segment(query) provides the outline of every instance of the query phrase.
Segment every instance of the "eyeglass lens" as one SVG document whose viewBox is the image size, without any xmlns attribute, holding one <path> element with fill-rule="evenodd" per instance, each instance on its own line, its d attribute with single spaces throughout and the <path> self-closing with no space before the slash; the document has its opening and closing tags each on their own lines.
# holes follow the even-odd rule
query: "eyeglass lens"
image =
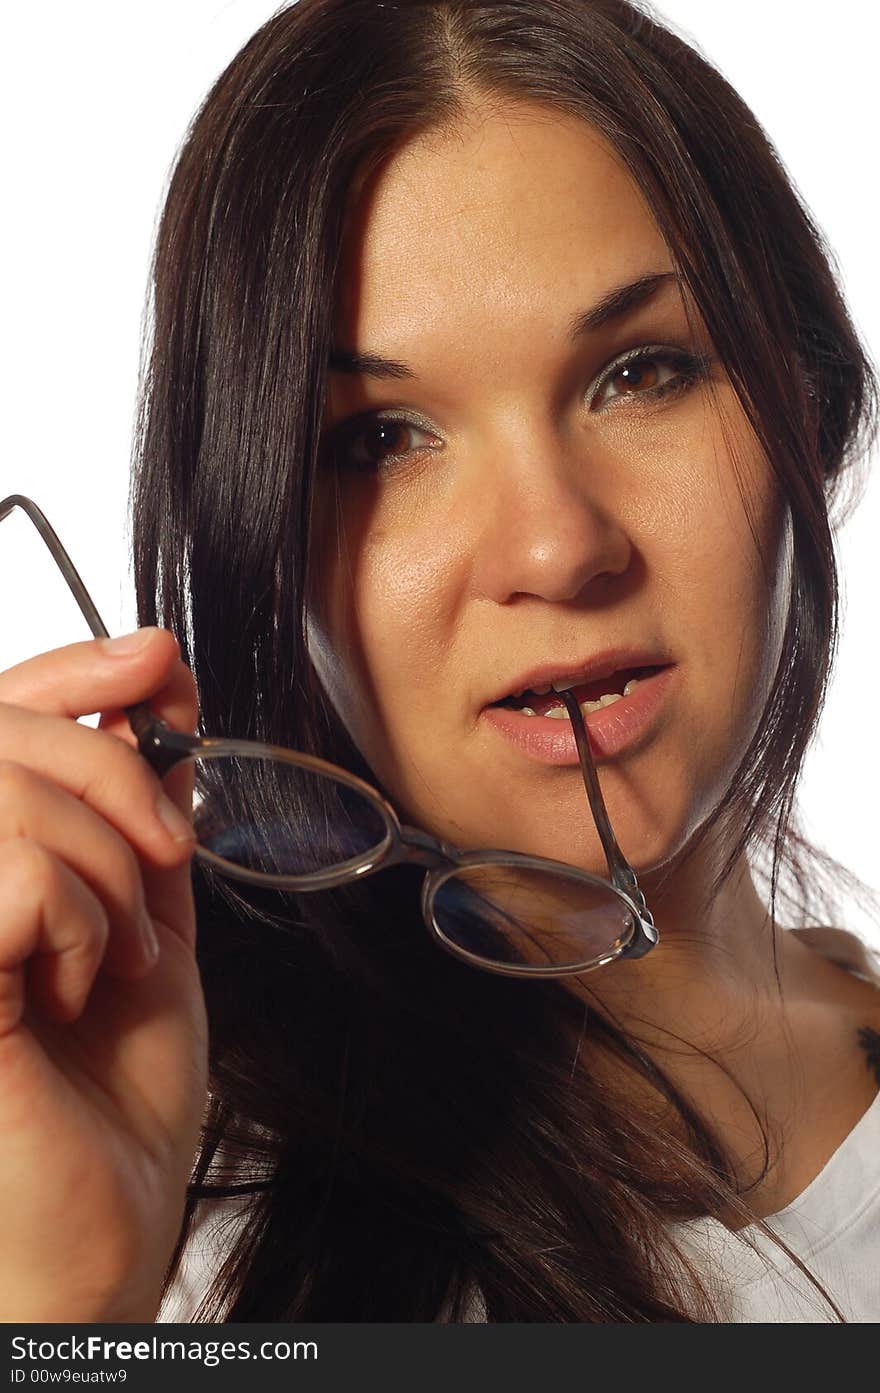
<svg viewBox="0 0 880 1393">
<path fill-rule="evenodd" d="M 211 854 L 212 864 L 232 875 L 241 869 L 270 877 L 299 876 L 340 869 L 379 854 L 387 841 L 387 824 L 377 804 L 347 784 L 298 765 L 267 757 L 222 754 L 195 758 L 194 825 L 199 846 Z M 635 927 L 630 907 L 610 888 L 558 871 L 493 861 L 448 870 L 435 886 L 430 909 L 435 929 L 451 946 L 490 964 L 531 967 L 571 967 L 616 954 L 630 939 Z"/>
</svg>

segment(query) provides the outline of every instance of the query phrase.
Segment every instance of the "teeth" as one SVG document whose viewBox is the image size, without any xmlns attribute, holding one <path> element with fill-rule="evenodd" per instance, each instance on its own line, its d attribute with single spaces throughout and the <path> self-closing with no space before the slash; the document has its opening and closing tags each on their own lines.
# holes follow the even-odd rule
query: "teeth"
<svg viewBox="0 0 880 1393">
<path fill-rule="evenodd" d="M 566 683 L 556 683 L 552 684 L 552 690 L 558 693 L 569 690 L 581 684 L 579 680 Z M 629 680 L 624 688 L 623 695 L 628 695 L 633 686 L 642 679 L 633 678 Z M 536 694 L 548 694 L 551 688 L 543 689 Z"/>
<path fill-rule="evenodd" d="M 513 694 L 513 699 L 517 700 L 524 695 L 526 690 L 537 696 L 546 696 L 553 692 L 560 693 L 570 690 L 581 684 L 580 679 L 565 683 L 556 681 L 553 684 L 531 689 L 525 689 L 521 692 Z M 643 679 L 632 678 L 628 681 L 623 690 L 623 696 L 629 695 L 636 684 Z M 528 713 L 532 714 L 530 708 L 522 708 Z M 597 704 L 593 704 L 592 709 L 598 709 Z"/>
<path fill-rule="evenodd" d="M 579 704 L 582 712 L 586 715 L 613 704 L 621 699 L 621 695 L 616 693 L 608 693 L 596 701 L 586 701 Z M 544 714 L 553 719 L 567 719 L 569 714 L 565 705 L 558 705 Z M 644 679 L 633 678 L 628 681 L 624 688 L 622 696 L 629 696 L 637 685 Z M 532 707 L 522 707 L 519 713 L 528 716 L 533 716 L 537 714 Z M 552 689 L 548 688 L 540 691 L 536 690 L 535 695 L 546 695 Z M 561 691 L 570 690 L 568 686 L 561 686 L 553 690 Z M 571 686 L 579 685 L 576 683 Z"/>
<path fill-rule="evenodd" d="M 579 704 L 582 712 L 586 715 L 611 705 L 622 699 L 621 694 L 613 693 L 608 693 L 596 701 L 586 701 Z M 552 719 L 568 719 L 568 709 L 563 705 L 559 705 L 546 712 L 546 716 Z M 628 696 L 641 679 L 631 679 L 624 688 L 623 696 Z M 521 714 L 532 716 L 537 714 L 531 707 L 525 707 L 521 709 Z M 570 690 L 564 687 L 559 690 Z"/>
<path fill-rule="evenodd" d="M 622 699 L 620 694 L 608 693 L 598 700 L 579 703 L 580 709 L 585 715 L 597 711 Z M 559 706 L 553 708 L 545 714 L 549 717 L 555 719 L 568 719 L 568 712 L 566 706 Z"/>
</svg>

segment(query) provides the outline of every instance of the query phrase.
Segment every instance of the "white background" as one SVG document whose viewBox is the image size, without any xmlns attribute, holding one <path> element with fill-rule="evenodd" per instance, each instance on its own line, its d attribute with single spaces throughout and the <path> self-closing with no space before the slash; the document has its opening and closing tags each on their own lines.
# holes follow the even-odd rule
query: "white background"
<svg viewBox="0 0 880 1393">
<path fill-rule="evenodd" d="M 147 6 L 110 0 L 46 0 L 4 11 L 3 170 L 0 258 L 3 274 L 1 495 L 22 491 L 40 503 L 68 548 L 112 633 L 135 626 L 127 525 L 127 490 L 141 318 L 154 225 L 174 151 L 198 102 L 215 76 L 274 7 L 260 0 L 151 0 Z M 756 111 L 837 254 L 847 295 L 871 351 L 880 347 L 880 303 L 876 266 L 876 54 L 880 28 L 873 0 L 838 0 L 830 23 L 827 4 L 798 0 L 666 0 L 659 10 L 718 64 Z M 880 887 L 877 717 L 880 482 L 875 476 L 861 507 L 839 536 L 845 607 L 843 637 L 825 717 L 805 769 L 800 801 L 811 836 L 874 887 Z M 82 620 L 22 514 L 13 514 L 0 530 L 0 670 L 35 652 L 87 636 Z M 873 932 L 855 903 L 841 922 Z"/>
</svg>

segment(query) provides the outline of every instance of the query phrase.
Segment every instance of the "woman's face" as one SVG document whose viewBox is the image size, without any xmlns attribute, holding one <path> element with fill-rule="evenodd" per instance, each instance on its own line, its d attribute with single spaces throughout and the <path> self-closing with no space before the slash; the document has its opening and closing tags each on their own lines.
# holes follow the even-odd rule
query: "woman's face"
<svg viewBox="0 0 880 1393">
<path fill-rule="evenodd" d="M 325 410 L 326 457 L 317 499 L 322 594 L 310 613 L 310 652 L 324 687 L 385 792 L 403 817 L 460 846 L 501 846 L 604 871 L 605 864 L 586 798 L 568 717 L 530 716 L 492 705 L 523 688 L 579 675 L 591 656 L 623 648 L 671 669 L 652 700 L 611 703 L 596 722 L 591 742 L 608 811 L 621 847 L 637 869 L 658 868 L 679 852 L 721 797 L 755 727 L 776 669 L 787 598 L 786 529 L 769 470 L 699 321 L 691 328 L 677 281 L 657 279 L 610 314 L 594 313 L 614 290 L 673 272 L 670 254 L 631 177 L 591 127 L 546 107 L 514 104 L 482 109 L 466 125 L 408 142 L 360 191 L 350 219 L 335 311 L 335 347 L 404 363 L 406 376 L 332 369 Z"/>
</svg>

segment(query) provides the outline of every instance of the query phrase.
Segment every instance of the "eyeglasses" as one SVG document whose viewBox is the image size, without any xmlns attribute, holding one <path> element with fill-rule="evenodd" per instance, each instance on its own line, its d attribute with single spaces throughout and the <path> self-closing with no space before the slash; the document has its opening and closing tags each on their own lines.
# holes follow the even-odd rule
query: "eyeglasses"
<svg viewBox="0 0 880 1393">
<path fill-rule="evenodd" d="M 420 908 L 435 944 L 478 969 L 512 976 L 557 977 L 591 971 L 617 959 L 642 957 L 658 942 L 658 933 L 633 870 L 618 847 L 602 798 L 581 710 L 571 690 L 560 694 L 572 721 L 587 797 L 608 865 L 608 881 L 563 862 L 496 849 L 463 851 L 401 821 L 394 809 L 375 788 L 340 767 L 316 757 L 261 742 L 194 736 L 173 730 L 142 702 L 124 709 L 141 753 L 160 778 L 176 765 L 188 761 L 194 764 L 193 824 L 196 837 L 195 855 L 219 874 L 254 884 L 306 892 L 342 885 L 396 865 L 408 864 L 425 868 Z M 31 519 L 52 554 L 95 637 L 110 636 L 58 536 L 34 501 L 17 493 L 0 501 L 0 522 L 17 506 Z"/>
</svg>

